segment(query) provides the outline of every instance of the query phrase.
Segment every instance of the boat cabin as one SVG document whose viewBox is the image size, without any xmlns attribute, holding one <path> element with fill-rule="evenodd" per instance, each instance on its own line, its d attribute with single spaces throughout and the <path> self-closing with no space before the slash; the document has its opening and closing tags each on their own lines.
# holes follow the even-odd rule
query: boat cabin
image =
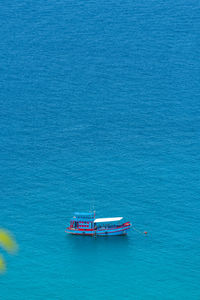
<svg viewBox="0 0 200 300">
<path fill-rule="evenodd" d="M 94 228 L 98 230 L 101 229 L 105 229 L 116 228 L 120 226 L 120 221 L 124 218 L 122 217 L 116 217 L 112 218 L 98 218 L 94 220 Z M 114 222 L 116 223 L 113 223 Z"/>
<path fill-rule="evenodd" d="M 93 229 L 94 227 L 94 213 L 80 213 L 76 212 L 71 220 L 70 224 L 70 228 L 79 229 Z"/>
</svg>

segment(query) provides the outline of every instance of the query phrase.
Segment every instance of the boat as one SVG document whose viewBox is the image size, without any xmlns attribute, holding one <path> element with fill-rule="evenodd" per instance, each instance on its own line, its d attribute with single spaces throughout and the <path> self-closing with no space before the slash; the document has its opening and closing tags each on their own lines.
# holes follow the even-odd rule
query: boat
<svg viewBox="0 0 200 300">
<path fill-rule="evenodd" d="M 131 227 L 131 223 L 130 222 L 126 222 L 121 224 L 123 217 L 101 218 L 96 218 L 95 216 L 95 212 L 84 213 L 76 212 L 70 222 L 70 226 L 66 228 L 65 232 L 70 234 L 77 235 L 98 236 L 109 236 L 126 235 L 128 231 Z"/>
</svg>

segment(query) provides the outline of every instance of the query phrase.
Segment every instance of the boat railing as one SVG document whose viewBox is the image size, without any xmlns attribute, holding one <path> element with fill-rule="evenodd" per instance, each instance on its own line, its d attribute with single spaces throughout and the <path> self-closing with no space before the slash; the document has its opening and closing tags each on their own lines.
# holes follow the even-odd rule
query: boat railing
<svg viewBox="0 0 200 300">
<path fill-rule="evenodd" d="M 113 228 L 118 228 L 123 226 L 123 224 L 119 224 L 117 225 L 110 225 L 102 226 L 104 225 L 100 226 L 97 226 L 97 231 L 99 229 L 103 230 L 106 229 L 104 230 L 109 229 L 113 229 L 111 228 L 115 229 Z"/>
</svg>

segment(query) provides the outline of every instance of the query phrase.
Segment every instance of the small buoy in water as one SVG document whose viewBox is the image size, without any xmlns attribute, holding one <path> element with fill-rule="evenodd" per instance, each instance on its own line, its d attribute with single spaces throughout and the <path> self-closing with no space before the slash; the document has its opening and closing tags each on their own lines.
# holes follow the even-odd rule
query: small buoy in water
<svg viewBox="0 0 200 300">
<path fill-rule="evenodd" d="M 147 234 L 147 231 L 145 231 L 144 234 Z"/>
</svg>

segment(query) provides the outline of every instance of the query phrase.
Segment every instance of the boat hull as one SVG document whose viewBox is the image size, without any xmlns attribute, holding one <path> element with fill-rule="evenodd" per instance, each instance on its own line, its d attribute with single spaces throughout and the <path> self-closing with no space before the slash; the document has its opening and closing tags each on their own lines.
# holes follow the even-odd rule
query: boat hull
<svg viewBox="0 0 200 300">
<path fill-rule="evenodd" d="M 96 235 L 99 236 L 113 236 L 122 235 L 126 235 L 128 231 L 131 227 L 131 225 L 127 226 L 123 226 L 115 228 L 104 229 L 96 230 Z"/>
<path fill-rule="evenodd" d="M 94 235 L 94 230 L 86 230 L 88 229 L 84 230 L 80 229 L 67 228 L 65 231 L 66 233 L 74 235 L 86 235 L 90 236 Z"/>
<path fill-rule="evenodd" d="M 81 229 L 67 228 L 65 232 L 73 235 L 77 235 L 94 236 L 111 236 L 126 235 L 128 231 L 131 227 L 131 224 L 127 225 L 124 225 L 116 227 L 111 228 L 107 228 L 101 229 L 103 228 L 97 229 Z"/>
</svg>

